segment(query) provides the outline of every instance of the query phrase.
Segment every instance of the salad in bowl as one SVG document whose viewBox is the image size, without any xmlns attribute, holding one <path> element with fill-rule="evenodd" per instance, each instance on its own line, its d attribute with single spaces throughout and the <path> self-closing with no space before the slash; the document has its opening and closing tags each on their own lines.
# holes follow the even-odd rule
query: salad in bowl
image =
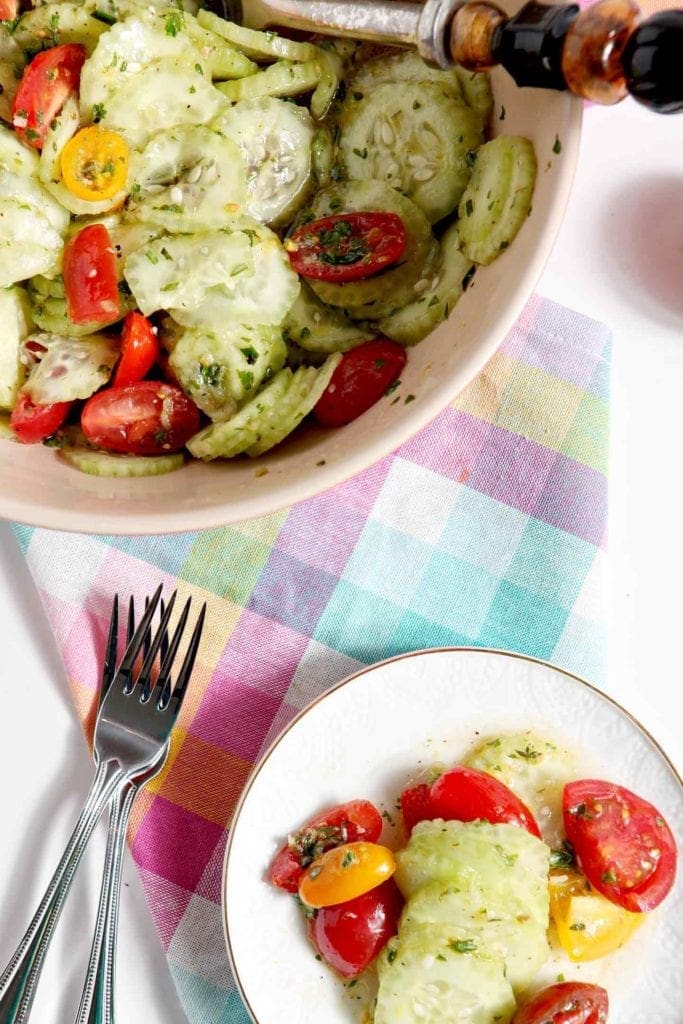
<svg viewBox="0 0 683 1024">
<path fill-rule="evenodd" d="M 488 75 L 430 69 L 415 53 L 333 39 L 296 40 L 240 27 L 211 13 L 123 0 L 86 0 L 82 3 L 46 3 L 20 13 L 10 1 L 0 28 L 0 308 L 5 326 L 0 351 L 0 402 L 5 436 L 27 444 L 43 442 L 76 468 L 98 476 L 154 476 L 180 467 L 188 456 L 205 461 L 260 456 L 282 443 L 309 415 L 328 431 L 348 424 L 397 387 L 413 347 L 448 319 L 479 265 L 489 265 L 509 248 L 530 214 L 536 176 L 536 153 L 528 137 L 490 133 L 493 101 Z"/>
</svg>

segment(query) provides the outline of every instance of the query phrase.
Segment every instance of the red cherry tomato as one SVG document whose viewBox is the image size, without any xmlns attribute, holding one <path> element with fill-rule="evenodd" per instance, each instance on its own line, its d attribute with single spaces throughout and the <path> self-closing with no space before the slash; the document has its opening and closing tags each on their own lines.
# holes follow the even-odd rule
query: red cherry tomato
<svg viewBox="0 0 683 1024">
<path fill-rule="evenodd" d="M 579 864 L 592 886 L 611 901 L 632 912 L 649 912 L 661 903 L 672 887 L 675 879 L 677 856 L 675 840 L 667 823 L 655 807 L 627 789 L 609 782 L 594 780 L 581 780 L 566 784 L 563 797 L 563 814 L 567 837 L 574 847 Z"/>
<path fill-rule="evenodd" d="M 296 229 L 285 243 L 293 267 L 301 276 L 339 283 L 364 279 L 380 272 L 398 261 L 403 254 L 406 244 L 406 232 L 401 218 L 395 214 L 380 212 L 360 212 L 334 215 L 307 223 Z"/>
<path fill-rule="evenodd" d="M 18 14 L 19 5 L 18 0 L 0 0 L 0 21 L 11 21 L 15 20 Z"/>
<path fill-rule="evenodd" d="M 121 387 L 142 380 L 156 363 L 160 349 L 158 337 L 152 324 L 139 312 L 134 311 L 127 314 L 123 327 L 121 356 L 112 382 L 114 387 Z"/>
<path fill-rule="evenodd" d="M 457 766 L 441 775 L 431 786 L 430 795 L 431 817 L 449 820 L 471 821 L 481 819 L 494 823 L 510 823 L 525 829 L 532 834 L 540 838 L 540 831 L 533 815 L 517 796 L 500 781 L 487 773 L 462 766 Z"/>
<path fill-rule="evenodd" d="M 420 783 L 408 788 L 401 793 L 400 800 L 404 823 L 408 836 L 412 833 L 413 828 L 418 822 L 436 817 L 431 813 L 430 786 L 425 783 Z"/>
<path fill-rule="evenodd" d="M 199 430 L 200 420 L 198 409 L 181 389 L 164 382 L 152 381 L 141 381 L 121 388 L 108 388 L 94 395 L 86 402 L 81 415 L 81 426 L 88 440 L 96 446 L 112 452 L 140 455 L 156 455 L 180 450 L 194 433 Z"/>
<path fill-rule="evenodd" d="M 273 861 L 270 872 L 270 880 L 276 886 L 292 893 L 297 892 L 304 869 L 328 849 L 350 842 L 363 841 L 374 843 L 379 839 L 382 829 L 382 817 L 373 804 L 365 800 L 355 800 L 334 807 L 316 816 L 291 836 L 289 842 L 281 847 Z"/>
<path fill-rule="evenodd" d="M 520 1007 L 513 1016 L 511 1024 L 606 1024 L 608 1012 L 608 994 L 605 989 L 593 984 L 574 982 L 563 982 L 549 987 L 538 993 Z"/>
<path fill-rule="evenodd" d="M 13 125 L 24 142 L 37 149 L 41 149 L 51 123 L 60 110 L 68 94 L 78 88 L 81 69 L 86 56 L 85 48 L 78 44 L 61 44 L 37 54 L 24 71 L 14 99 L 12 114 Z"/>
<path fill-rule="evenodd" d="M 116 259 L 108 230 L 101 224 L 93 224 L 84 228 L 69 240 L 65 247 L 63 257 L 63 276 L 69 317 L 76 324 L 100 324 L 111 323 L 119 311 L 119 303 Z"/>
<path fill-rule="evenodd" d="M 18 439 L 24 443 L 38 443 L 55 432 L 63 423 L 73 403 L 69 402 L 45 404 L 35 404 L 27 392 L 21 392 L 11 414 L 10 423 L 11 427 Z"/>
<path fill-rule="evenodd" d="M 345 354 L 333 374 L 329 384 L 314 409 L 314 416 L 323 426 L 336 427 L 349 423 L 366 411 L 385 394 L 388 387 L 398 379 L 406 363 L 406 352 L 400 345 L 386 339 L 377 339 L 362 345 Z"/>
<path fill-rule="evenodd" d="M 308 919 L 308 935 L 316 949 L 326 962 L 344 978 L 351 978 L 361 973 L 379 954 L 391 937 L 396 934 L 403 903 L 400 893 L 393 880 L 390 879 L 374 889 L 349 901 L 320 910 Z"/>
</svg>

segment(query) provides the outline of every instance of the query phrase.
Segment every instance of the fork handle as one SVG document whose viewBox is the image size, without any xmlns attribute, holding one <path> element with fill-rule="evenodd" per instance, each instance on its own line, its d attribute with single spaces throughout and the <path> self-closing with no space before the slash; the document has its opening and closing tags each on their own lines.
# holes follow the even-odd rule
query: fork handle
<svg viewBox="0 0 683 1024">
<path fill-rule="evenodd" d="M 77 1017 L 76 1024 L 114 1024 L 114 990 L 116 946 L 121 879 L 128 821 L 134 800 L 140 787 L 136 782 L 129 782 L 120 787 L 114 799 L 110 819 L 106 854 L 95 929 L 92 943 L 89 963 Z"/>
<path fill-rule="evenodd" d="M 97 822 L 116 787 L 125 775 L 117 762 L 106 761 L 99 764 L 83 809 L 55 872 L 29 925 L 15 952 L 0 977 L 0 1024 L 22 1024 L 28 1019 L 45 955 L 67 894 L 83 853 Z"/>
</svg>

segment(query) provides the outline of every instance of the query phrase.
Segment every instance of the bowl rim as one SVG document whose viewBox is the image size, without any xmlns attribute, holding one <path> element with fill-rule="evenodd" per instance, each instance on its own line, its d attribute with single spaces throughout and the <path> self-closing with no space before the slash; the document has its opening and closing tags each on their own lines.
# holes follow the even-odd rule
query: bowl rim
<svg viewBox="0 0 683 1024">
<path fill-rule="evenodd" d="M 122 501 L 120 505 L 97 513 L 76 507 L 55 509 L 41 504 L 39 487 L 29 500 L 0 493 L 0 519 L 18 522 L 27 526 L 88 534 L 110 534 L 116 536 L 147 536 L 190 532 L 217 528 L 275 513 L 293 504 L 307 500 L 345 482 L 388 456 L 432 422 L 478 374 L 494 354 L 524 308 L 553 250 L 571 193 L 579 156 L 584 103 L 579 97 L 568 96 L 568 106 L 562 142 L 563 160 L 558 164 L 555 192 L 558 198 L 552 205 L 541 244 L 535 249 L 518 280 L 511 300 L 494 312 L 486 332 L 487 340 L 469 353 L 454 376 L 445 376 L 442 384 L 423 401 L 413 404 L 410 418 L 398 419 L 346 454 L 343 460 L 336 460 L 301 478 L 296 474 L 278 482 L 269 499 L 260 489 L 242 497 L 230 497 L 227 485 L 225 502 L 193 510 L 190 517 L 187 510 L 175 510 L 170 502 L 165 511 L 130 509 Z M 186 474 L 192 472 L 192 464 L 183 467 Z M 131 483 L 145 483 L 146 477 Z"/>
<path fill-rule="evenodd" d="M 224 939 L 231 971 L 237 990 L 252 1021 L 256 1024 L 263 1024 L 255 1014 L 245 991 L 233 956 L 228 919 L 227 894 L 227 875 L 235 828 L 245 802 L 257 777 L 282 740 L 310 710 L 348 684 L 369 673 L 394 663 L 417 657 L 428 655 L 448 653 L 456 654 L 471 653 L 500 656 L 541 666 L 561 674 L 600 697 L 631 722 L 657 750 L 676 781 L 683 787 L 683 777 L 661 744 L 633 713 L 628 710 L 616 699 L 599 687 L 581 676 L 547 660 L 516 652 L 497 648 L 468 646 L 447 646 L 426 648 L 407 652 L 376 662 L 345 677 L 312 700 L 292 718 L 278 734 L 255 764 L 243 788 L 232 815 L 229 834 L 223 859 L 221 881 L 221 915 Z"/>
</svg>

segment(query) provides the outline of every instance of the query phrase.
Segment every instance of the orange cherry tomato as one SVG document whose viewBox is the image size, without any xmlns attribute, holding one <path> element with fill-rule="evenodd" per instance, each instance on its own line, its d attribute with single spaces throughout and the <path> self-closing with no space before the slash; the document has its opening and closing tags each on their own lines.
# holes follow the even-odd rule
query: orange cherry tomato
<svg viewBox="0 0 683 1024">
<path fill-rule="evenodd" d="M 393 853 L 387 848 L 377 844 L 359 841 L 343 845 L 329 850 L 311 864 L 303 875 L 299 885 L 299 896 L 306 905 L 316 908 L 331 906 L 346 902 L 374 889 L 394 874 L 396 865 Z"/>
<path fill-rule="evenodd" d="M 579 962 L 594 960 L 607 955 L 623 945 L 642 921 L 643 914 L 632 913 L 611 902 L 595 890 L 580 873 L 569 870 L 560 872 L 551 872 L 549 880 L 550 912 L 560 943 L 572 961 Z"/>
<path fill-rule="evenodd" d="M 128 173 L 129 149 L 125 140 L 116 132 L 103 129 L 93 125 L 79 130 L 66 144 L 61 155 L 61 168 L 63 181 L 68 190 L 76 197 L 86 201 L 95 202 L 110 199 L 126 188 Z"/>
</svg>

